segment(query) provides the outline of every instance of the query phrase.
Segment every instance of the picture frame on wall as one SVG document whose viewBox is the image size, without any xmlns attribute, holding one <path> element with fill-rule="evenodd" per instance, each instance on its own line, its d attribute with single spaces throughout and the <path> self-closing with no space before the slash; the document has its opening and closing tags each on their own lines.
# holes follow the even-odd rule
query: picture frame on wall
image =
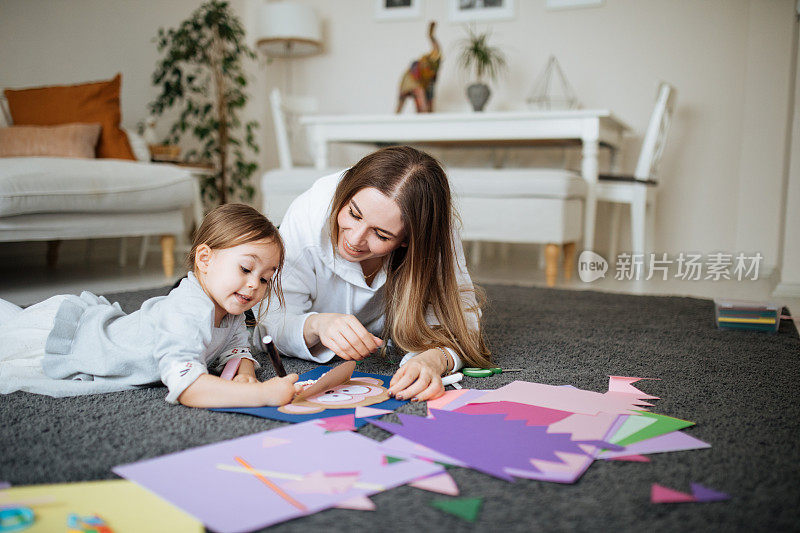
<svg viewBox="0 0 800 533">
<path fill-rule="evenodd" d="M 449 18 L 451 22 L 495 21 L 512 20 L 515 18 L 515 0 L 449 0 Z"/>
<path fill-rule="evenodd" d="M 375 0 L 375 16 L 376 20 L 381 21 L 408 20 L 419 18 L 421 15 L 421 4 L 423 0 Z"/>
</svg>

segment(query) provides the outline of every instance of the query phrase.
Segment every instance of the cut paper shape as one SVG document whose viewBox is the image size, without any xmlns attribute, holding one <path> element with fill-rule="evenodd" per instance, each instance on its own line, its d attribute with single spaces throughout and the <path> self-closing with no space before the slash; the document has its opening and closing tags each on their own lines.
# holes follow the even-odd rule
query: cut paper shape
<svg viewBox="0 0 800 533">
<path fill-rule="evenodd" d="M 607 459 L 621 456 L 632 455 L 643 455 L 676 451 L 710 448 L 710 444 L 689 435 L 680 431 L 676 431 L 661 436 L 631 444 L 625 447 L 624 451 L 604 451 L 600 453 L 598 457 L 602 459 Z"/>
<path fill-rule="evenodd" d="M 315 471 L 305 476 L 301 479 L 284 485 L 286 489 L 298 494 L 339 494 L 347 491 L 355 484 L 359 477 L 359 472 L 335 473 L 325 473 L 321 471 Z"/>
<path fill-rule="evenodd" d="M 460 492 L 455 482 L 448 472 L 444 472 L 417 480 L 409 484 L 411 486 L 420 489 L 452 496 L 458 496 Z"/>
<path fill-rule="evenodd" d="M 692 493 L 697 502 L 707 502 L 722 501 L 730 499 L 730 495 L 726 493 L 713 490 L 706 487 L 698 483 L 691 483 Z"/>
<path fill-rule="evenodd" d="M 632 386 L 632 383 L 642 380 L 646 380 L 659 379 L 657 378 L 623 377 L 624 376 L 609 376 L 609 382 L 608 391 L 610 392 L 624 394 L 630 394 L 641 399 L 661 399 L 658 397 L 649 395 Z"/>
<path fill-rule="evenodd" d="M 430 418 L 432 409 L 451 411 L 453 411 L 467 404 L 489 392 L 488 390 L 474 389 L 463 389 L 460 391 L 449 391 L 452 392 L 457 392 L 461 394 L 452 396 L 446 403 L 441 406 L 441 409 L 435 406 L 440 402 L 434 401 L 428 401 L 428 415 Z M 447 391 L 444 396 L 447 396 Z"/>
<path fill-rule="evenodd" d="M 309 509 L 306 506 L 289 495 L 274 483 L 259 472 L 255 471 L 252 466 L 239 456 L 235 456 L 235 460 L 241 464 L 249 473 L 253 474 L 256 478 L 282 498 L 292 505 L 296 507 L 300 510 L 305 512 Z"/>
<path fill-rule="evenodd" d="M 471 415 L 455 412 L 432 410 L 433 419 L 402 414 L 398 415 L 403 425 L 369 419 L 370 423 L 462 461 L 469 467 L 504 480 L 513 481 L 513 477 L 505 471 L 506 467 L 527 470 L 538 470 L 532 465 L 531 459 L 561 462 L 555 452 L 560 451 L 586 455 L 586 451 L 579 446 L 580 442 L 573 442 L 568 434 L 548 433 L 546 427 L 526 425 L 524 421 L 506 420 L 504 415 Z M 602 443 L 604 447 L 613 445 Z"/>
<path fill-rule="evenodd" d="M 411 458 L 389 466 L 382 465 L 382 459 L 385 453 L 378 442 L 357 433 L 347 431 L 327 432 L 313 421 L 309 421 L 191 449 L 113 468 L 115 473 L 137 483 L 156 495 L 190 513 L 202 521 L 208 529 L 222 533 L 236 533 L 261 529 L 273 524 L 329 508 L 356 497 L 367 496 L 442 471 L 442 467 L 436 464 Z M 326 472 L 359 473 L 358 480 L 345 492 L 331 494 L 294 492 L 288 487 L 317 471 Z M 302 511 L 265 486 L 257 477 L 231 458 L 243 457 L 254 471 L 267 478 L 306 507 L 308 511 Z M 288 440 L 292 453 L 274 453 L 263 448 L 264 437 Z"/>
<path fill-rule="evenodd" d="M 295 423 L 339 416 L 347 414 L 355 415 L 356 405 L 350 404 L 349 408 L 327 402 L 325 409 L 318 405 L 313 409 L 309 409 L 301 413 L 290 413 L 284 412 L 275 407 L 237 408 L 220 408 L 210 409 L 213 411 L 230 412 Z M 358 372 L 353 372 L 351 379 L 366 378 L 373 380 L 371 386 L 379 386 L 384 389 L 388 389 L 391 376 Z M 392 398 L 369 406 L 373 408 L 392 411 L 409 402 Z M 299 380 L 304 381 L 317 379 L 331 368 L 326 366 L 320 366 L 300 375 Z M 361 427 L 367 423 L 365 418 L 355 418 L 355 428 Z M 367 397 L 364 403 L 368 403 L 375 397 Z"/>
<path fill-rule="evenodd" d="M 440 510 L 458 517 L 470 522 L 475 522 L 481 507 L 483 500 L 482 498 L 460 498 L 458 499 L 439 499 L 431 501 L 430 505 Z"/>
<path fill-rule="evenodd" d="M 296 395 L 292 403 L 295 403 L 307 398 L 320 394 L 328 389 L 332 389 L 346 382 L 351 378 L 356 366 L 356 361 L 346 361 L 327 371 L 313 383 Z"/>
<path fill-rule="evenodd" d="M 469 392 L 472 389 L 462 389 L 460 390 L 447 390 L 443 395 L 436 399 L 427 401 L 427 405 L 428 409 L 449 410 L 445 406 L 456 399 L 460 396 Z"/>
<path fill-rule="evenodd" d="M 290 441 L 283 439 L 279 439 L 267 436 L 263 438 L 262 444 L 263 448 L 270 448 L 278 446 L 289 443 Z"/>
<path fill-rule="evenodd" d="M 371 511 L 376 510 L 376 505 L 369 497 L 363 496 L 358 496 L 341 502 L 334 507 L 344 509 Z"/>
<path fill-rule="evenodd" d="M 655 483 L 653 483 L 651 487 L 651 503 L 679 503 L 692 502 L 696 501 L 693 495 L 668 488 Z"/>
<path fill-rule="evenodd" d="M 626 423 L 632 419 L 638 419 L 653 420 L 653 422 L 645 425 L 640 429 L 623 438 L 617 439 L 617 435 L 612 438 L 612 442 L 621 446 L 625 446 L 673 432 L 694 425 L 694 422 L 684 420 L 654 413 L 646 412 L 642 412 L 638 415 L 629 417 Z"/>
<path fill-rule="evenodd" d="M 656 422 L 655 418 L 636 415 L 625 416 L 626 418 L 619 430 L 614 435 L 609 441 L 619 444 L 619 442 L 636 433 L 648 426 Z"/>
<path fill-rule="evenodd" d="M 199 521 L 183 511 L 130 481 L 117 479 L 111 480 L 43 485 L 16 486 L 0 491 L 0 502 L 45 500 L 48 502 L 40 506 L 31 504 L 36 516 L 35 531 L 65 531 L 68 516 L 73 513 L 83 516 L 98 514 L 104 518 L 116 532 L 135 531 L 166 531 L 180 533 L 201 533 L 205 530 Z"/>
<path fill-rule="evenodd" d="M 388 465 L 391 464 L 404 461 L 405 459 L 389 455 L 384 455 L 382 464 Z"/>
<path fill-rule="evenodd" d="M 466 466 L 461 461 L 431 449 L 423 445 L 414 442 L 399 435 L 394 435 L 381 442 L 381 446 L 386 449 L 431 461 L 437 462 L 441 464 L 456 466 Z"/>
<path fill-rule="evenodd" d="M 531 405 L 513 402 L 500 401 L 502 402 L 480 403 L 471 403 L 454 409 L 454 411 L 469 414 L 505 414 L 507 420 L 525 420 L 528 426 L 548 426 L 553 423 L 565 419 L 574 413 Z"/>
<path fill-rule="evenodd" d="M 629 455 L 625 456 L 621 456 L 608 458 L 607 460 L 619 461 L 640 462 L 650 462 L 650 458 L 646 456 L 642 455 Z"/>
<path fill-rule="evenodd" d="M 364 407 L 360 406 L 355 408 L 355 418 L 365 418 L 374 416 L 378 416 L 386 414 L 393 412 L 393 411 L 386 409 L 378 409 L 370 407 Z"/>
<path fill-rule="evenodd" d="M 332 432 L 339 431 L 353 431 L 356 429 L 355 422 L 355 416 L 352 414 L 345 414 L 347 415 L 336 416 L 323 419 L 317 421 L 316 424 L 328 431 Z"/>
<path fill-rule="evenodd" d="M 470 403 L 485 403 L 505 401 L 520 403 L 580 414 L 595 415 L 601 412 L 616 414 L 629 414 L 633 411 L 641 411 L 643 406 L 653 406 L 632 394 L 610 392 L 600 393 L 569 387 L 556 386 L 520 381 L 515 381 L 507 385 L 487 393 L 475 399 Z"/>
</svg>

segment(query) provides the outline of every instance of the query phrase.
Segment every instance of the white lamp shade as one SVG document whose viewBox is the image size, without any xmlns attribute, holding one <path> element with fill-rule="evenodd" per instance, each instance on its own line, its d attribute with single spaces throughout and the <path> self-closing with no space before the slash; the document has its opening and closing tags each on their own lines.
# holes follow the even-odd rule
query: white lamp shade
<svg viewBox="0 0 800 533">
<path fill-rule="evenodd" d="M 260 10 L 258 48 L 266 55 L 270 57 L 292 57 L 312 55 L 318 53 L 322 48 L 320 22 L 311 6 L 297 4 L 290 2 L 275 2 L 263 4 Z"/>
</svg>

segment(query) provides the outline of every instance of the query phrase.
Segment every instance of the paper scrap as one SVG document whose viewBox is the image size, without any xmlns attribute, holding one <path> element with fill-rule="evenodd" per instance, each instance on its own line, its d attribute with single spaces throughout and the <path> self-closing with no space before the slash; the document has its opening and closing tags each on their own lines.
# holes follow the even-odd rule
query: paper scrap
<svg viewBox="0 0 800 533">
<path fill-rule="evenodd" d="M 342 415 L 320 419 L 315 423 L 319 426 L 330 432 L 341 431 L 353 431 L 356 429 L 355 422 L 355 418 L 354 414 L 346 414 Z"/>
<path fill-rule="evenodd" d="M 641 412 L 639 415 L 631 416 L 626 422 L 633 420 L 652 420 L 652 423 L 645 424 L 637 431 L 622 437 L 616 435 L 610 440 L 621 446 L 627 446 L 634 443 L 649 439 L 675 431 L 689 427 L 695 424 L 694 422 L 649 412 Z"/>
<path fill-rule="evenodd" d="M 627 455 L 625 456 L 611 457 L 605 460 L 619 461 L 640 462 L 650 462 L 650 458 L 644 455 Z"/>
<path fill-rule="evenodd" d="M 564 419 L 574 413 L 532 405 L 513 402 L 501 401 L 502 402 L 478 403 L 471 403 L 454 409 L 454 411 L 469 414 L 505 414 L 507 420 L 525 420 L 527 425 L 546 426 Z"/>
<path fill-rule="evenodd" d="M 302 479 L 285 484 L 284 488 L 293 492 L 301 494 L 336 494 L 346 492 L 355 484 L 359 477 L 359 472 L 333 473 L 327 473 L 320 471 L 316 471 L 302 477 Z"/>
<path fill-rule="evenodd" d="M 416 488 L 452 496 L 457 496 L 460 492 L 455 482 L 448 472 L 443 472 L 442 473 L 436 474 L 416 480 L 408 485 Z"/>
<path fill-rule="evenodd" d="M 608 450 L 601 452 L 598 457 L 602 459 L 607 459 L 620 456 L 633 455 L 643 455 L 676 451 L 710 448 L 712 445 L 680 431 L 670 433 L 628 445 L 624 450 L 615 452 Z"/>
<path fill-rule="evenodd" d="M 363 418 L 382 415 L 387 414 L 393 412 L 392 410 L 384 409 L 378 409 L 370 407 L 365 407 L 359 406 L 355 408 L 355 418 Z"/>
<path fill-rule="evenodd" d="M 632 386 L 631 384 L 641 380 L 652 379 L 659 379 L 657 378 L 623 377 L 622 376 L 609 376 L 609 382 L 608 391 L 623 394 L 630 394 L 642 399 L 661 399 L 658 397 L 649 395 Z"/>
<path fill-rule="evenodd" d="M 278 446 L 289 443 L 290 441 L 283 439 L 278 439 L 273 437 L 265 436 L 262 442 L 262 446 L 265 448 L 270 448 Z"/>
<path fill-rule="evenodd" d="M 377 508 L 375 504 L 368 496 L 358 496 L 341 502 L 337 505 L 335 507 L 343 509 L 373 511 Z"/>
<path fill-rule="evenodd" d="M 482 498 L 459 498 L 457 499 L 439 499 L 431 501 L 430 505 L 438 509 L 463 519 L 469 522 L 475 522 L 481 507 L 483 500 Z"/>
<path fill-rule="evenodd" d="M 692 502 L 696 501 L 693 495 L 668 488 L 655 483 L 653 483 L 651 487 L 651 503 L 677 503 Z"/>
<path fill-rule="evenodd" d="M 36 517 L 35 527 L 37 531 L 65 531 L 68 516 L 73 513 L 81 515 L 100 514 L 116 533 L 151 531 L 167 531 L 179 533 L 201 533 L 205 530 L 200 522 L 188 514 L 129 480 L 110 480 L 42 485 L 16 486 L 3 490 L 0 504 L 4 502 L 43 499 L 50 500 L 48 504 L 33 507 Z"/>
<path fill-rule="evenodd" d="M 692 492 L 694 497 L 697 502 L 707 502 L 722 501 L 730 499 L 730 495 L 726 493 L 713 490 L 706 487 L 698 483 L 691 483 Z"/>
</svg>

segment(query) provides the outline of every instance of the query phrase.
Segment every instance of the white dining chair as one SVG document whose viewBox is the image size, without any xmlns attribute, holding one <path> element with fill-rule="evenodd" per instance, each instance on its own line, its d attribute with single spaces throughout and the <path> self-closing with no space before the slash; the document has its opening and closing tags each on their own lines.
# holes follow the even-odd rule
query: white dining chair
<svg viewBox="0 0 800 533">
<path fill-rule="evenodd" d="M 657 177 L 658 166 L 662 155 L 675 104 L 676 91 L 669 83 L 661 83 L 658 90 L 656 101 L 645 135 L 635 171 L 632 175 L 612 174 L 600 174 L 596 189 L 597 201 L 611 203 L 611 213 L 609 249 L 610 261 L 615 261 L 618 249 L 620 219 L 622 204 L 628 204 L 630 208 L 631 246 L 630 253 L 641 254 L 654 250 L 654 245 L 656 198 L 658 182 Z"/>
<path fill-rule="evenodd" d="M 275 88 L 270 95 L 270 104 L 276 141 L 279 168 L 267 171 L 261 178 L 261 189 L 263 200 L 263 213 L 278 225 L 289 206 L 294 199 L 313 185 L 316 180 L 323 176 L 342 170 L 342 168 L 316 169 L 310 163 L 312 156 L 306 153 L 308 146 L 297 118 L 302 115 L 315 113 L 318 109 L 318 102 L 311 97 L 292 95 L 282 95 L 279 89 Z"/>
</svg>

